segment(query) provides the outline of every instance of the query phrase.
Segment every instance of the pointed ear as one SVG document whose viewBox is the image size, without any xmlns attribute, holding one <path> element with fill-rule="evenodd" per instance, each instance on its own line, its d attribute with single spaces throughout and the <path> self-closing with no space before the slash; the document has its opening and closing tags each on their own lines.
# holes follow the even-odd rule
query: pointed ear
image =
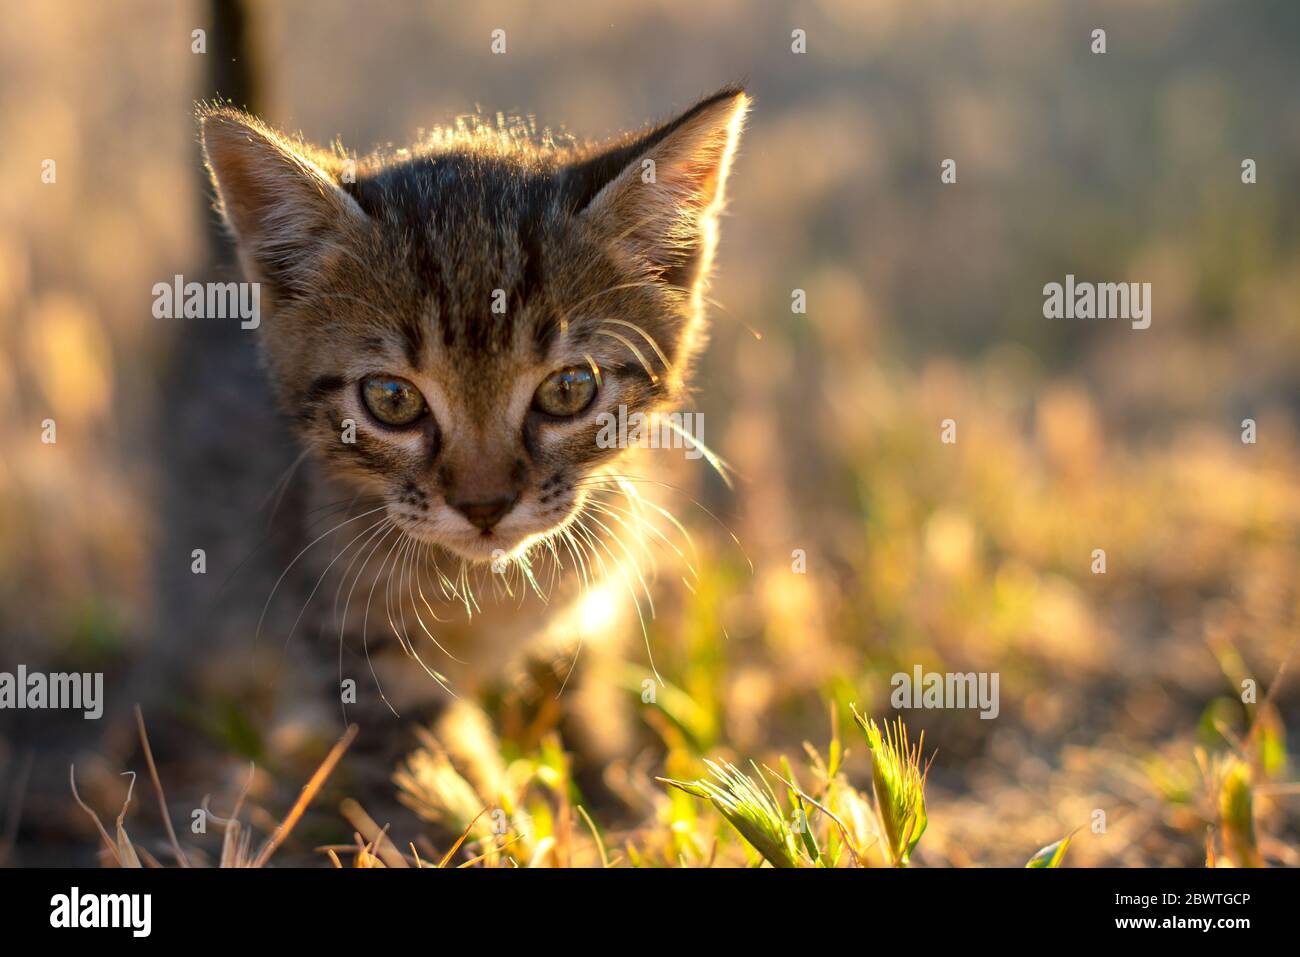
<svg viewBox="0 0 1300 957">
<path fill-rule="evenodd" d="M 743 90 L 728 88 L 708 98 L 674 120 L 591 159 L 572 170 L 580 208 L 583 216 L 645 263 L 662 281 L 690 290 L 708 273 L 716 240 L 716 217 L 724 202 L 724 187 L 750 100 Z"/>
<path fill-rule="evenodd" d="M 306 289 L 325 263 L 340 251 L 350 231 L 365 223 L 366 216 L 354 199 L 339 187 L 337 165 L 329 155 L 290 142 L 254 118 L 230 108 L 200 113 L 202 143 L 206 162 L 217 191 L 219 209 L 234 234 L 246 268 L 258 279 L 289 295 Z"/>
</svg>

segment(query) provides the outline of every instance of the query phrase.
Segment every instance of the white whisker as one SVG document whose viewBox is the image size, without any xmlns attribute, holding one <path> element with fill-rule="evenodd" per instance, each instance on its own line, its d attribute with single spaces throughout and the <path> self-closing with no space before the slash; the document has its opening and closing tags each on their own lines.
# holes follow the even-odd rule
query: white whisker
<svg viewBox="0 0 1300 957">
<path fill-rule="evenodd" d="M 298 553 L 281 574 L 272 589 L 261 612 L 255 633 L 255 643 L 260 639 L 261 629 L 271 602 L 280 585 L 289 572 L 306 553 L 319 542 L 344 526 L 367 516 L 382 510 L 386 507 L 382 505 L 340 523 L 318 537 L 311 542 Z"/>
</svg>

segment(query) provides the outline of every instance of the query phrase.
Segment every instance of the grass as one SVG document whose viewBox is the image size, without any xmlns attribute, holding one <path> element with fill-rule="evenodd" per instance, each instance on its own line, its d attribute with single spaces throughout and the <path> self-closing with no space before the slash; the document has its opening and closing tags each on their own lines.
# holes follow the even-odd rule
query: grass
<svg viewBox="0 0 1300 957">
<path fill-rule="evenodd" d="M 465 710 L 457 727 L 420 728 L 387 793 L 348 790 L 346 774 L 316 809 L 311 831 L 282 837 L 276 861 L 374 866 L 702 867 L 1300 865 L 1300 818 L 1285 706 L 1295 651 L 1300 503 L 1295 452 L 1287 445 L 1249 451 L 1192 427 L 1142 449 L 1102 443 L 1087 401 L 1076 393 L 1033 402 L 1009 387 L 998 390 L 974 367 L 951 368 L 940 383 L 893 380 L 897 398 L 862 428 L 824 437 L 850 481 L 852 503 L 834 501 L 833 531 L 811 525 L 768 541 L 773 521 L 740 518 L 734 525 L 751 558 L 709 520 L 691 524 L 693 576 L 677 585 L 670 555 L 653 583 L 656 609 L 645 625 L 661 684 L 636 643 L 610 679 L 624 694 L 620 708 L 636 729 L 633 749 L 604 768 L 612 799 L 583 794 L 558 729 L 558 708 L 526 719 L 510 693 Z M 890 675 L 924 670 L 1001 672 L 1001 714 L 991 722 L 954 710 L 893 712 L 889 702 Z M 293 803 L 275 795 L 319 763 L 318 750 L 285 748 L 281 735 L 259 728 L 259 762 L 276 770 L 257 790 L 258 812 L 218 849 L 182 848 L 190 862 L 254 862 L 253 831 L 270 840 L 278 820 L 262 809 Z M 978 383 L 993 390 L 988 413 L 951 451 L 919 438 L 942 407 Z M 183 856 L 157 840 L 131 843 L 141 863 Z M 116 778 L 101 771 L 95 778 L 98 807 L 118 806 Z M 820 515 L 793 485 L 778 492 L 796 514 Z M 788 545 L 807 537 L 808 573 L 792 572 Z M 120 832 L 104 842 L 110 861 L 131 861 Z M 1093 575 L 1089 558 L 1101 539 L 1111 567 Z M 219 752 L 233 753 L 232 736 L 207 729 Z"/>
<path fill-rule="evenodd" d="M 364 866 L 964 866 L 1300 865 L 1300 815 L 1287 731 L 1289 663 L 1295 654 L 1300 498 L 1292 448 L 1246 449 L 1196 428 L 1174 432 L 1165 445 L 1106 447 L 1080 394 L 1030 401 L 1009 386 L 990 394 L 988 415 L 965 430 L 956 450 L 920 439 L 941 408 L 986 379 L 975 367 L 953 367 L 940 382 L 893 380 L 896 398 L 860 429 L 824 436 L 849 483 L 851 502 L 825 494 L 833 529 L 821 528 L 801 486 L 764 490 L 811 523 L 771 539 L 773 521 L 743 516 L 732 523 L 749 557 L 711 520 L 691 523 L 693 576 L 678 585 L 671 555 L 660 564 L 646 636 L 663 682 L 657 682 L 637 641 L 610 677 L 635 733 L 631 750 L 604 768 L 612 799 L 583 794 L 558 729 L 558 708 L 524 719 L 516 695 L 487 698 L 454 728 L 420 728 L 385 793 L 356 789 L 347 771 L 316 792 L 310 827 L 277 830 L 297 781 L 311 779 L 323 751 L 256 724 L 246 699 L 223 695 L 223 710 L 257 733 L 255 750 L 216 726 L 189 722 L 183 730 L 230 759 L 256 757 L 260 771 L 242 822 L 232 813 L 218 847 L 172 841 L 161 813 L 148 824 L 138 801 L 113 830 L 95 825 L 109 863 L 346 863 Z M 999 670 L 1002 712 L 991 722 L 957 710 L 892 711 L 889 677 L 919 663 L 928 671 Z M 119 808 L 122 758 L 77 769 L 88 805 Z M 792 571 L 789 545 L 808 541 L 808 573 Z M 210 765 L 176 768 L 188 788 L 211 777 Z M 1099 540 L 1106 545 L 1110 569 L 1093 575 L 1089 556 Z M 14 807 L 41 807 L 14 793 L 3 833 L 13 834 Z M 140 770 L 158 776 L 146 743 Z"/>
<path fill-rule="evenodd" d="M 921 768 L 921 753 L 924 741 L 924 732 L 914 748 L 909 746 L 907 731 L 901 717 L 894 725 L 886 724 L 883 732 L 873 719 L 865 719 L 854 710 L 853 714 L 866 736 L 872 755 L 872 777 L 877 813 L 891 863 L 895 866 L 906 866 L 928 823 L 924 796 L 926 769 Z"/>
<path fill-rule="evenodd" d="M 343 756 L 356 734 L 354 725 L 337 742 L 303 788 L 294 804 L 269 835 L 254 849 L 252 832 L 239 818 L 248 789 L 239 792 L 229 819 L 218 817 L 204 806 L 205 818 L 216 824 L 224 835 L 216 865 L 225 868 L 261 868 L 266 866 L 276 851 L 288 837 Z M 103 843 L 103 860 L 119 867 L 161 867 L 159 859 L 131 839 L 124 822 L 131 805 L 135 782 L 135 773 L 127 772 L 131 780 L 115 824 L 115 834 L 111 836 L 96 812 L 83 801 L 77 790 L 75 766 L 69 771 L 69 783 L 74 800 L 92 821 Z M 182 847 L 173 828 L 162 783 L 158 776 L 142 714 L 137 706 L 136 711 L 137 728 L 172 852 L 178 865 L 183 868 L 191 867 L 190 857 Z"/>
<path fill-rule="evenodd" d="M 1019 4 L 993 3 L 926 23 L 838 0 L 819 6 L 817 68 L 768 74 L 737 167 L 714 288 L 713 342 L 695 380 L 711 443 L 734 466 L 734 489 L 665 455 L 653 475 L 684 490 L 669 503 L 697 546 L 662 561 L 645 640 L 613 675 L 633 745 L 603 769 L 613 800 L 583 794 L 552 720 L 517 722 L 511 697 L 482 699 L 482 728 L 469 739 L 392 724 L 413 754 L 360 785 L 354 746 L 276 848 L 270 863 L 504 866 L 772 866 L 722 811 L 752 790 L 776 809 L 766 831 L 799 865 L 1021 866 L 1300 865 L 1300 803 L 1288 744 L 1300 727 L 1285 664 L 1300 639 L 1300 447 L 1294 391 L 1300 360 L 1296 229 L 1280 211 L 1294 206 L 1294 133 L 1252 81 L 1252 63 L 1296 79 L 1283 8 L 1244 18 L 1225 5 L 1162 3 L 1178 42 L 1102 75 L 1077 56 L 1074 31 L 1035 31 Z M 183 9 L 158 2 L 126 32 L 108 7 L 70 39 L 59 4 L 28 5 L 5 90 L 17 156 L 84 156 L 84 144 L 114 141 L 96 177 L 62 162 L 57 186 L 14 175 L 0 239 L 0 394 L 10 432 L 0 464 L 0 639 L 9 662 L 139 679 L 176 639 L 151 627 L 169 518 L 158 506 L 172 464 L 152 436 L 184 415 L 155 391 L 186 332 L 141 320 L 141 291 L 177 272 L 200 273 L 205 211 L 196 194 L 194 131 L 183 119 L 197 89 Z M 303 734 L 290 701 L 233 645 L 192 649 L 189 700 L 173 710 L 172 682 L 153 682 L 154 756 L 118 717 L 0 730 L 0 861 L 19 865 L 81 863 L 98 843 L 112 860 L 202 864 L 255 860 L 334 741 L 334 725 Z M 389 5 L 356 37 L 346 8 L 311 7 L 322 36 L 348 36 L 349 69 L 374 81 L 340 85 L 336 58 L 272 57 L 283 116 L 354 145 L 397 138 L 487 97 L 590 132 L 618 128 L 699 93 L 718 58 L 743 63 L 782 30 L 781 13 L 704 21 L 676 0 L 665 7 L 696 26 L 670 65 L 678 87 L 649 95 L 665 72 L 663 48 L 639 40 L 662 27 L 662 4 L 592 32 L 606 4 L 565 4 L 575 29 L 555 28 L 514 52 L 526 90 L 414 5 Z M 1158 317 L 1151 332 L 1042 322 L 1037 289 L 1064 274 L 1155 280 Z M 920 664 L 928 671 L 999 671 L 1002 712 L 991 722 L 958 710 L 893 712 L 889 677 Z M 166 813 L 137 793 L 117 830 L 126 767 L 166 783 L 172 809 L 199 807 L 210 789 L 234 825 L 208 837 L 170 833 Z M 1110 153 L 1091 177 L 1062 162 L 1061 96 L 1078 110 L 1072 127 L 1141 148 Z M 613 43 L 635 83 L 582 85 L 554 63 L 601 62 Z M 404 54 L 438 48 L 457 83 L 430 91 L 411 83 Z M 938 129 L 965 171 L 957 188 L 917 171 Z M 1239 41 L 1190 79 L 1177 62 L 1230 27 Z M 924 832 L 904 749 L 889 747 L 924 735 Z M 1255 186 L 1239 183 L 1235 142 L 1271 156 Z M 946 67 L 958 40 L 977 68 L 955 101 Z M 75 757 L 79 795 L 105 819 L 108 843 L 75 806 L 63 768 Z M 849 708 L 877 721 L 881 747 L 873 750 Z M 58 445 L 41 444 L 37 425 L 56 417 Z M 938 423 L 958 420 L 958 444 L 938 442 Z M 791 316 L 792 288 L 808 292 L 807 315 Z M 876 781 L 890 752 L 899 760 L 897 781 Z M 1245 416 L 1258 422 L 1257 444 L 1240 441 Z M 1043 56 L 1007 60 L 1007 49 L 1029 44 Z M 264 602 L 255 583 L 230 599 Z M 881 41 L 864 57 L 860 29 Z M 1142 167 L 1166 173 L 1148 190 Z M 379 90 L 393 109 L 369 108 Z M 137 184 L 127 197 L 104 183 Z"/>
<path fill-rule="evenodd" d="M 931 819 L 926 782 L 934 756 L 924 756 L 924 734 L 913 745 L 903 719 L 880 723 L 849 708 L 870 768 L 865 775 L 847 772 L 856 750 L 840 741 L 838 706 L 831 704 L 831 736 L 824 754 L 806 741 L 798 761 L 777 755 L 775 767 L 750 759 L 743 768 L 725 758 L 703 757 L 676 731 L 680 751 L 668 754 L 666 763 L 700 767 L 703 773 L 688 779 L 659 777 L 645 821 L 606 830 L 583 802 L 557 734 L 547 733 L 532 752 L 505 759 L 509 746 L 494 737 L 481 713 L 461 712 L 474 731 L 449 730 L 454 751 L 430 729 L 418 729 L 419 746 L 397 767 L 392 780 L 402 802 L 431 828 L 401 842 L 350 797 L 340 802 L 339 814 L 353 829 L 351 842 L 318 845 L 312 854 L 339 867 L 754 867 L 799 868 L 912 866 Z M 1262 709 L 1247 734 L 1216 749 L 1196 745 L 1191 756 L 1201 773 L 1206 801 L 1186 831 L 1188 842 L 1201 842 L 1205 866 L 1256 867 L 1289 860 L 1277 837 L 1262 832 L 1261 807 L 1298 789 L 1280 776 L 1287 763 Z M 248 786 L 239 791 L 228 819 L 207 813 L 223 834 L 213 865 L 224 867 L 262 867 L 269 864 L 342 759 L 355 733 L 354 727 L 333 746 L 288 811 L 255 847 L 253 829 L 240 819 Z M 92 820 L 103 844 L 102 862 L 121 867 L 162 867 L 160 856 L 130 838 L 125 822 L 133 799 L 134 773 L 111 832 L 76 791 L 75 770 L 71 780 L 72 796 Z M 206 859 L 200 850 L 183 847 L 172 827 L 143 719 L 137 710 L 138 733 L 175 863 L 184 868 Z M 1026 868 L 1059 868 L 1076 840 L 1097 836 L 1096 829 L 1082 825 L 1027 856 Z M 1170 807 L 1192 803 L 1192 789 L 1170 787 L 1167 773 L 1154 764 L 1150 778 Z"/>
</svg>

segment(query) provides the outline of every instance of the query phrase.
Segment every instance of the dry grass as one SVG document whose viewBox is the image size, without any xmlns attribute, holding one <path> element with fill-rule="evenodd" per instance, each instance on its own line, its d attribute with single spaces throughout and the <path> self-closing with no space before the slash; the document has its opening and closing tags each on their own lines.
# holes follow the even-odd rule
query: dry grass
<svg viewBox="0 0 1300 957">
<path fill-rule="evenodd" d="M 266 5 L 272 119 L 357 148 L 399 138 L 480 102 L 598 134 L 667 112 L 742 71 L 753 76 L 757 107 L 735 170 L 716 279 L 713 342 L 698 378 L 707 439 L 736 471 L 731 491 L 702 464 L 660 458 L 670 506 L 694 542 L 689 571 L 662 547 L 646 641 L 663 682 L 647 704 L 648 651 L 635 646 L 614 676 L 633 747 L 603 770 L 608 797 L 583 794 L 552 714 L 522 723 L 509 691 L 485 698 L 470 730 L 390 728 L 415 750 L 362 788 L 355 745 L 305 807 L 295 789 L 321 766 L 336 733 L 306 730 L 305 705 L 264 681 L 265 659 L 201 649 L 192 656 L 193 699 L 146 701 L 156 750 L 128 720 L 0 728 L 0 862 L 83 863 L 99 843 L 105 863 L 547 866 L 990 865 L 1300 865 L 1300 800 L 1287 744 L 1299 730 L 1292 659 L 1300 636 L 1300 441 L 1294 385 L 1300 375 L 1300 241 L 1294 228 L 1298 130 L 1293 104 L 1270 93 L 1300 83 L 1286 4 L 1252 10 L 1166 0 L 1105 8 L 1115 48 L 1104 68 L 1072 46 L 1093 13 L 1077 3 L 949 5 L 833 1 L 802 6 L 812 52 L 791 66 L 786 10 L 668 2 L 610 13 L 605 0 L 578 0 L 545 11 L 488 0 L 452 26 L 417 3 L 369 11 L 361 32 L 350 4 Z M 151 625 L 166 463 L 150 443 L 168 413 L 157 387 L 179 330 L 149 319 L 146 293 L 154 282 L 201 268 L 202 213 L 190 116 L 200 65 L 183 40 L 198 22 L 193 5 L 143 1 L 127 11 L 12 2 L 0 40 L 0 171 L 0 552 L 0 658 L 136 679 L 170 645 Z M 1155 322 L 1148 332 L 1042 321 L 1038 288 L 1066 273 L 1155 284 Z M 1000 716 L 890 707 L 890 677 L 925 670 L 1001 674 Z M 198 808 L 207 790 L 229 797 L 219 837 L 174 832 L 165 808 Z M 508 69 L 484 54 L 482 38 L 498 19 L 513 31 Z M 122 769 L 149 773 L 156 800 L 122 803 Z M 86 805 L 123 812 L 93 830 L 67 787 L 71 760 Z M 252 582 L 229 598 L 259 608 L 273 582 Z M 1259 158 L 1260 183 L 1245 188 L 1236 173 L 1245 150 Z M 959 185 L 942 187 L 935 170 L 943 155 L 960 158 Z M 878 763 L 849 706 L 879 725 Z M 57 187 L 33 174 L 44 157 L 60 158 Z M 59 420 L 58 446 L 37 440 L 45 416 Z M 928 753 L 898 747 L 899 719 Z M 958 420 L 958 444 L 939 443 L 943 419 Z M 789 312 L 793 288 L 808 292 L 807 315 Z M 1256 419 L 1258 443 L 1242 444 L 1239 422 Z"/>
</svg>

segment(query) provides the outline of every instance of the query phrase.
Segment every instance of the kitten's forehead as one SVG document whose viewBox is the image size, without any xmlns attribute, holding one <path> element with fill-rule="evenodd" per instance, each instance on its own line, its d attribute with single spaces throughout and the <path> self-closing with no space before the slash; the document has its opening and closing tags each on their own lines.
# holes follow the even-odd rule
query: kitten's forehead
<svg viewBox="0 0 1300 957">
<path fill-rule="evenodd" d="M 388 167 L 352 186 L 352 194 L 388 240 L 399 266 L 406 270 L 414 291 L 436 310 L 436 332 L 445 347 L 463 347 L 480 354 L 509 350 L 517 333 L 551 319 L 552 305 L 546 301 L 551 269 L 562 260 L 565 219 L 558 177 L 553 171 L 500 157 L 452 154 L 411 159 Z"/>
<path fill-rule="evenodd" d="M 379 334 L 404 357 L 407 367 L 429 371 L 484 414 L 499 407 L 503 387 L 541 366 L 582 363 L 591 355 L 614 362 L 634 360 L 633 353 L 596 330 L 608 316 L 633 321 L 671 353 L 675 348 L 659 324 L 670 319 L 673 294 L 637 278 L 612 252 L 608 241 L 585 224 L 574 210 L 573 185 L 562 166 L 548 166 L 537 158 L 452 154 L 408 159 L 353 183 L 349 189 L 372 221 L 380 255 L 367 255 L 368 262 L 384 263 L 384 275 L 376 277 L 376 288 L 391 302 Z"/>
</svg>

